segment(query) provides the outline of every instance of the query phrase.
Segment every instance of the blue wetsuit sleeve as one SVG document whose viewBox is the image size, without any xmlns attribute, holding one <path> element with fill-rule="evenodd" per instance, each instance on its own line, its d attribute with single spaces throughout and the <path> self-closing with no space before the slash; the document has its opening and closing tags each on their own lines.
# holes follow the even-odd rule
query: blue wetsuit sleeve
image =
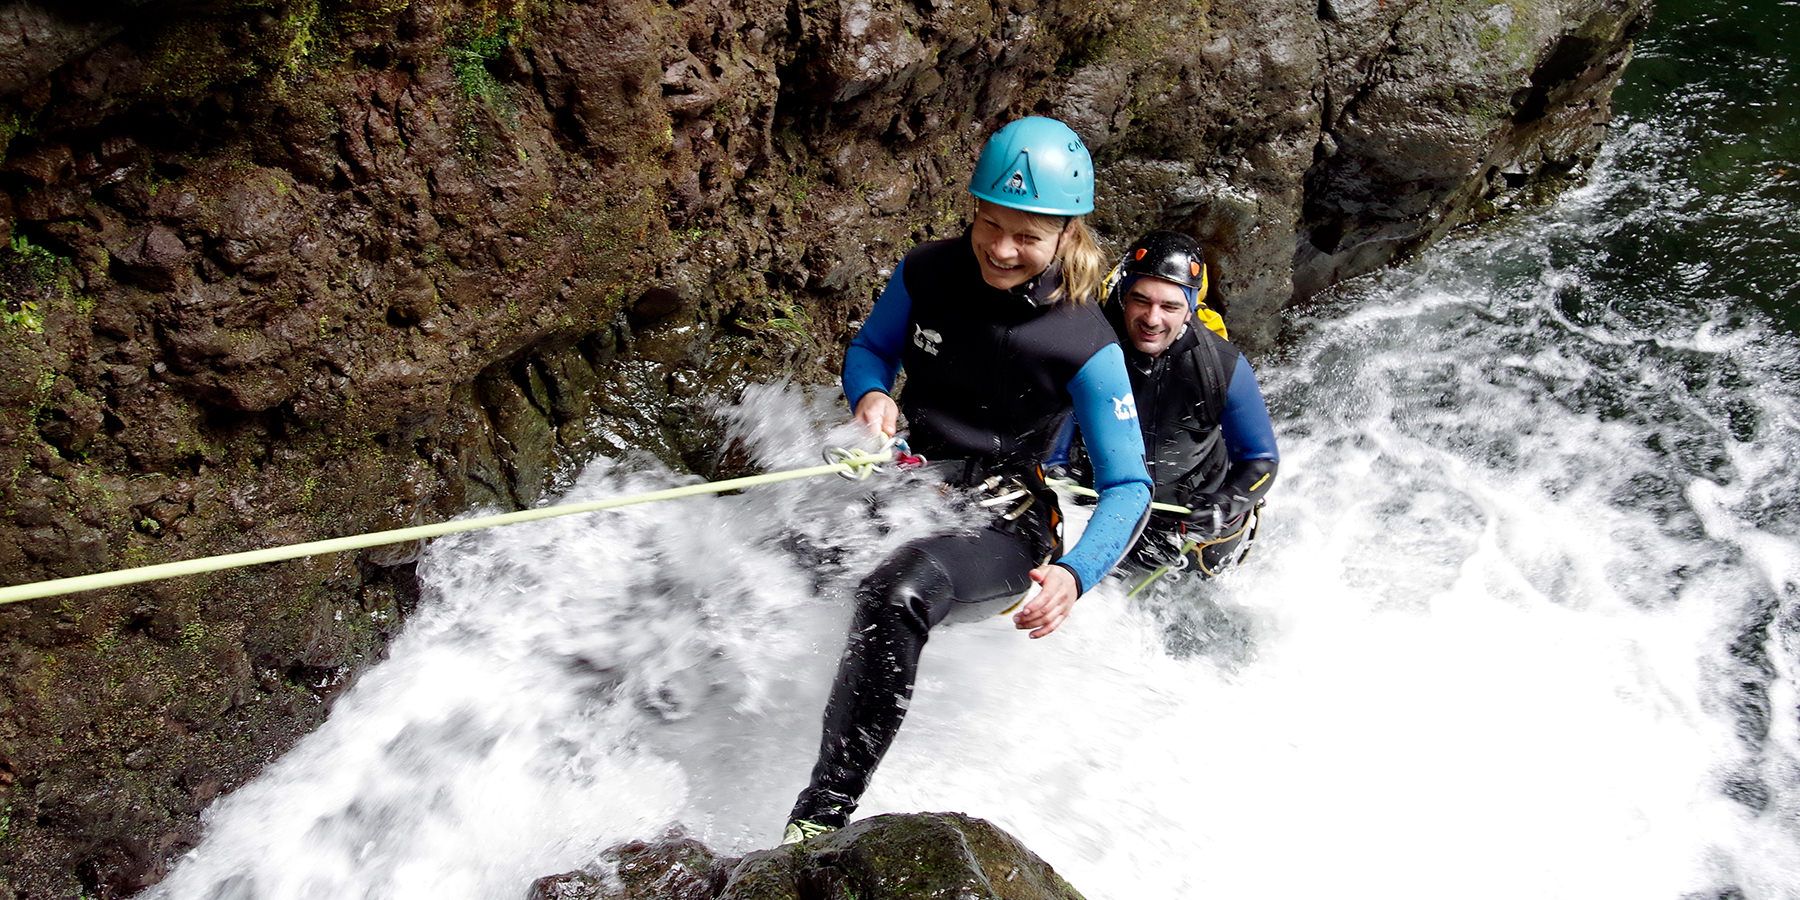
<svg viewBox="0 0 1800 900">
<path fill-rule="evenodd" d="M 1230 460 L 1234 462 L 1250 459 L 1280 460 L 1270 416 L 1253 370 L 1247 360 L 1239 355 L 1228 389 L 1221 424 L 1222 434 Z"/>
<path fill-rule="evenodd" d="M 911 298 L 904 283 L 904 259 L 894 270 L 884 290 L 846 351 L 842 374 L 844 394 L 852 410 L 865 394 L 874 390 L 890 393 L 899 371 L 910 317 Z"/>
<path fill-rule="evenodd" d="M 1074 574 L 1083 593 L 1094 586 L 1122 559 L 1140 530 L 1148 510 L 1152 485 L 1145 466 L 1143 442 L 1122 352 L 1117 344 L 1108 344 L 1089 358 L 1069 385 L 1075 414 L 1094 472 L 1094 487 L 1101 496 L 1078 543 L 1056 562 Z"/>
</svg>

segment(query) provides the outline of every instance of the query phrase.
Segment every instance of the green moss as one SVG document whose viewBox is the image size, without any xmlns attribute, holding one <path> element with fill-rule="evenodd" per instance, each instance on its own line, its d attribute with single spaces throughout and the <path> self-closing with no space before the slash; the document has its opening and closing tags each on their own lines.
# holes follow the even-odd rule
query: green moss
<svg viewBox="0 0 1800 900">
<path fill-rule="evenodd" d="M 502 96 L 502 87 L 486 67 L 486 59 L 472 51 L 452 49 L 454 72 L 466 98 L 474 101 L 492 104 Z"/>
<path fill-rule="evenodd" d="M 156 197 L 164 186 L 171 184 L 172 180 L 162 176 L 153 169 L 151 169 L 145 179 L 145 190 L 148 196 L 152 198 Z"/>
<path fill-rule="evenodd" d="M 7 805 L 0 805 L 0 846 L 12 846 L 18 842 L 13 832 L 13 805 L 7 802 Z"/>
<path fill-rule="evenodd" d="M 217 22 L 205 17 L 177 17 L 159 28 L 145 29 L 146 71 L 144 94 L 147 100 L 169 103 L 196 99 L 216 89 L 246 81 L 262 81 L 276 94 L 285 94 L 290 86 L 308 80 L 314 72 L 344 63 L 350 56 L 345 34 L 375 26 L 377 16 L 392 15 L 391 3 L 354 13 L 328 9 L 323 0 L 241 0 L 231 12 L 240 15 L 257 12 L 264 25 L 246 46 L 225 40 L 232 29 L 218 27 Z"/>
<path fill-rule="evenodd" d="M 0 116 L 0 160 L 3 160 L 12 140 L 22 132 L 22 121 L 17 113 L 10 111 Z"/>
<path fill-rule="evenodd" d="M 520 25 L 519 19 L 503 17 L 468 30 L 447 49 L 452 61 L 452 68 L 466 99 L 490 105 L 500 103 L 504 98 L 502 86 L 488 69 L 488 63 L 498 58 L 503 51 L 511 45 Z"/>
<path fill-rule="evenodd" d="M 206 33 L 203 27 L 191 24 L 186 28 L 170 27 L 154 35 L 146 64 L 146 90 L 166 101 L 186 100 L 202 96 L 216 85 L 232 83 L 252 76 L 258 71 L 253 57 L 229 52 L 221 46 L 216 36 Z"/>
<path fill-rule="evenodd" d="M 290 75 L 299 74 L 313 52 L 318 41 L 316 30 L 319 26 L 320 10 L 318 0 L 298 0 L 290 6 L 279 20 L 274 41 L 282 69 Z"/>
<path fill-rule="evenodd" d="M 34 244 L 25 235 L 16 235 L 7 246 L 0 247 L 0 333 L 42 334 L 51 304 L 69 299 L 73 294 L 69 279 L 70 261 Z"/>
<path fill-rule="evenodd" d="M 0 326 L 10 329 L 36 334 L 43 333 L 43 320 L 34 301 L 20 301 L 15 306 L 9 303 L 8 308 L 0 311 Z"/>
<path fill-rule="evenodd" d="M 773 314 L 760 322 L 752 321 L 742 323 L 742 327 L 753 333 L 766 336 L 793 338 L 805 338 L 813 332 L 815 324 L 805 304 L 791 298 L 783 297 L 775 300 L 770 310 Z"/>
<path fill-rule="evenodd" d="M 180 637 L 179 644 L 182 649 L 191 651 L 199 649 L 207 637 L 207 628 L 200 620 L 196 619 L 183 624 L 180 629 Z"/>
<path fill-rule="evenodd" d="M 348 33 L 372 29 L 391 21 L 399 14 L 411 6 L 411 0 L 382 0 L 375 2 L 368 0 L 362 0 L 352 8 L 345 8 L 341 3 L 332 12 L 330 17 L 339 32 Z"/>
<path fill-rule="evenodd" d="M 811 331 L 811 319 L 804 307 L 796 306 L 784 306 L 782 315 L 770 318 L 765 324 L 768 329 L 800 335 L 808 335 Z"/>
<path fill-rule="evenodd" d="M 458 149 L 465 155 L 471 157 L 479 157 L 492 148 L 492 142 L 474 119 L 470 117 L 465 119 L 460 126 L 458 134 Z"/>
<path fill-rule="evenodd" d="M 1534 49 L 1536 30 L 1528 26 L 1537 12 L 1536 5 L 1530 0 L 1455 0 L 1439 10 L 1440 14 L 1453 21 L 1473 18 L 1482 23 L 1474 35 L 1477 46 L 1485 53 L 1518 62 L 1525 62 Z M 1511 9 L 1504 23 L 1495 21 L 1493 15 L 1494 8 L 1503 5 Z"/>
<path fill-rule="evenodd" d="M 125 547 L 120 557 L 126 568 L 135 568 L 152 564 L 158 561 L 157 555 L 152 553 L 149 548 L 142 544 L 134 542 Z"/>
</svg>

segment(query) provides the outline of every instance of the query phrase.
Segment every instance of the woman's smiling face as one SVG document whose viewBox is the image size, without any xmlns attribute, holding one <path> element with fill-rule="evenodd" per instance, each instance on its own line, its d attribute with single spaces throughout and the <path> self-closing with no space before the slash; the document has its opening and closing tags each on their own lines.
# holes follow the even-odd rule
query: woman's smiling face
<svg viewBox="0 0 1800 900">
<path fill-rule="evenodd" d="M 1063 228 L 1058 218 L 1025 212 L 982 201 L 977 204 L 975 222 L 971 232 L 972 244 L 984 282 L 997 289 L 1009 290 L 1023 284 L 1043 272 L 1055 257 Z"/>
</svg>

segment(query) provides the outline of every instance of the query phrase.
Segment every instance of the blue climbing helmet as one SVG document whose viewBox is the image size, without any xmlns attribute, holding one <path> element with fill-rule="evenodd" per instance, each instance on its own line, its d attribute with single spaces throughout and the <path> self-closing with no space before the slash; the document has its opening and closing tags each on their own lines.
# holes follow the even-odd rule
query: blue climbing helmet
<svg viewBox="0 0 1800 900">
<path fill-rule="evenodd" d="M 1095 183 L 1092 158 L 1079 136 L 1065 123 L 1048 117 L 1031 116 L 1010 122 L 989 138 L 979 157 L 969 184 L 969 192 L 978 198 L 1005 207 L 1046 215 L 1065 216 L 1084 215 L 1093 211 Z"/>
</svg>

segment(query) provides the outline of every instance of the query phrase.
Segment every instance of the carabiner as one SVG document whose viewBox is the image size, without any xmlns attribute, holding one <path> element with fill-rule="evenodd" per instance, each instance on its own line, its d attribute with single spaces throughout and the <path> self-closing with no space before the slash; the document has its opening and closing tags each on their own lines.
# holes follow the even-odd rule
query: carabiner
<svg viewBox="0 0 1800 900">
<path fill-rule="evenodd" d="M 855 481 L 866 480 L 879 467 L 878 463 L 857 462 L 858 454 L 850 449 L 833 447 L 826 449 L 821 453 L 826 464 L 841 465 L 847 467 L 838 473 L 841 477 Z"/>
</svg>

